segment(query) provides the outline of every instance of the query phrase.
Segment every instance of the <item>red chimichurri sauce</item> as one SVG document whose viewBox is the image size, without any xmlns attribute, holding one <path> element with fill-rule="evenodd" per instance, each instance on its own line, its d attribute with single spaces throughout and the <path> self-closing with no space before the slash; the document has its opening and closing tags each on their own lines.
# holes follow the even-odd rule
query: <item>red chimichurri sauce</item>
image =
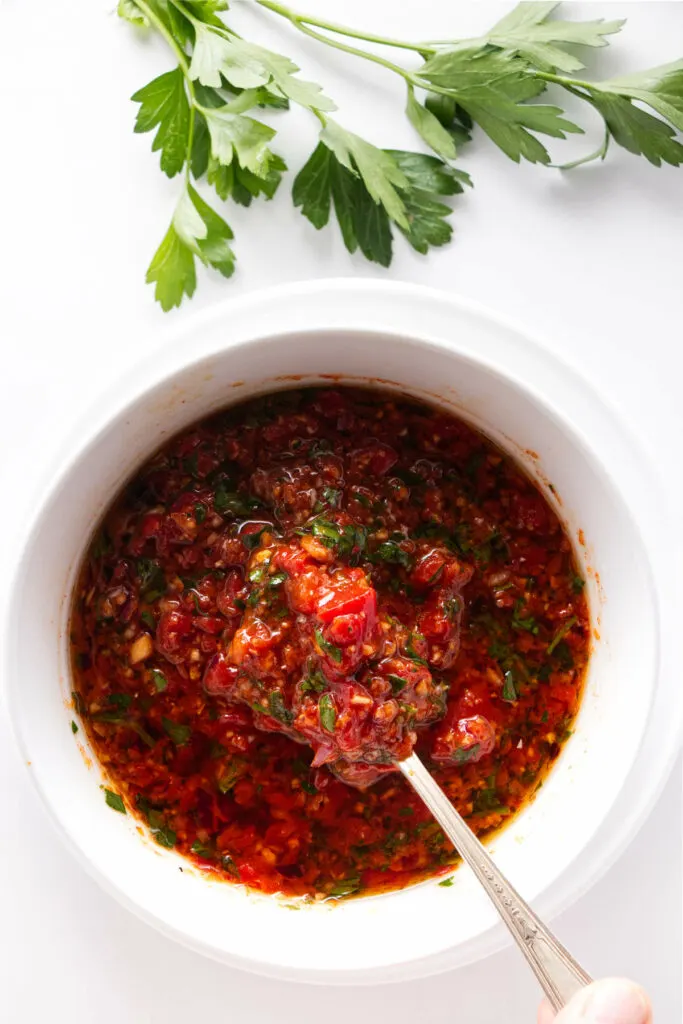
<svg viewBox="0 0 683 1024">
<path fill-rule="evenodd" d="M 281 392 L 230 409 L 176 437 L 137 474 L 111 508 L 88 553 L 77 591 L 72 622 L 76 706 L 113 788 L 107 802 L 144 818 L 157 841 L 192 858 L 208 869 L 267 892 L 333 897 L 399 886 L 442 871 L 458 859 L 444 835 L 392 765 L 415 748 L 477 834 L 488 833 L 509 819 L 538 786 L 568 735 L 577 709 L 589 648 L 589 614 L 570 542 L 554 512 L 516 463 L 481 435 L 451 415 L 385 392 L 343 388 Z"/>
</svg>

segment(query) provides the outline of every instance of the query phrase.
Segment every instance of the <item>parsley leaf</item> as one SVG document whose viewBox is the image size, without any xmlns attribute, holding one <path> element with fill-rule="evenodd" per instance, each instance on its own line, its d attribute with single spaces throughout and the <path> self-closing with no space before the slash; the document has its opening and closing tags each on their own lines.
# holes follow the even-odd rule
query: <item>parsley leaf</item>
<svg viewBox="0 0 683 1024">
<path fill-rule="evenodd" d="M 559 107 L 547 105 L 529 105 L 525 103 L 545 90 L 545 82 L 529 73 L 525 66 L 511 54 L 486 50 L 476 46 L 438 50 L 418 72 L 427 81 L 447 90 L 505 153 L 516 162 L 523 158 L 533 163 L 550 163 L 550 158 L 545 148 L 530 132 L 536 132 L 564 139 L 567 133 L 582 133 L 582 129 L 562 117 L 563 112 Z"/>
<path fill-rule="evenodd" d="M 407 680 L 398 675 L 389 673 L 387 677 L 391 685 L 393 695 L 395 695 L 401 692 L 407 685 Z"/>
<path fill-rule="evenodd" d="M 109 807 L 122 814 L 126 814 L 126 809 L 123 801 L 120 795 L 106 788 L 104 790 L 106 803 Z"/>
<path fill-rule="evenodd" d="M 332 110 L 336 107 L 322 92 L 320 86 L 294 77 L 300 68 L 286 57 L 233 35 L 227 36 L 219 33 L 212 27 L 195 22 L 196 36 L 189 72 L 191 78 L 197 79 L 205 86 L 221 87 L 221 75 L 233 86 L 245 89 L 274 84 L 284 96 L 301 105 L 319 110 Z"/>
<path fill-rule="evenodd" d="M 196 291 L 196 256 L 229 278 L 234 269 L 230 227 L 194 192 L 189 179 L 206 177 L 219 196 L 248 207 L 256 196 L 273 197 L 286 164 L 269 149 L 275 129 L 246 114 L 256 106 L 287 110 L 293 102 L 310 110 L 322 124 L 318 146 L 295 178 L 292 201 L 318 230 L 328 223 L 333 208 L 346 248 L 384 267 L 391 263 L 394 225 L 421 254 L 451 240 L 450 209 L 442 197 L 461 191 L 470 178 L 447 164 L 478 125 L 510 159 L 550 165 L 550 157 L 538 135 L 562 139 L 582 131 L 558 106 L 536 102 L 550 82 L 596 108 L 605 122 L 604 142 L 594 153 L 561 165 L 565 169 L 606 157 L 610 140 L 656 165 L 683 165 L 683 143 L 675 134 L 683 129 L 683 60 L 597 83 L 568 77 L 584 66 L 571 47 L 601 48 L 622 26 L 622 20 L 553 21 L 554 2 L 521 3 L 478 39 L 399 44 L 421 55 L 424 64 L 416 70 L 381 59 L 384 67 L 402 78 L 407 87 L 406 117 L 435 157 L 378 148 L 326 116 L 335 106 L 318 84 L 301 79 L 292 59 L 238 36 L 218 15 L 229 8 L 223 0 L 118 0 L 117 14 L 130 23 L 158 32 L 174 54 L 177 66 L 144 86 L 132 98 L 140 104 L 134 131 L 155 131 L 152 149 L 160 152 L 161 169 L 171 178 L 185 168 L 186 181 L 171 224 L 146 274 L 164 311 L 173 308 Z M 339 34 L 396 47 L 396 41 L 305 16 L 273 0 L 255 1 L 309 37 L 376 62 L 377 55 L 339 43 Z M 647 104 L 653 114 L 634 104 Z"/>
<path fill-rule="evenodd" d="M 334 153 L 321 142 L 295 179 L 292 196 L 294 203 L 318 230 L 328 224 L 332 200 L 346 248 L 353 253 L 359 248 L 366 258 L 383 266 L 390 265 L 392 254 L 391 218 L 386 208 L 371 195 L 363 178 L 340 162 Z M 463 191 L 464 184 L 470 184 L 469 176 L 432 156 L 402 151 L 383 151 L 402 175 L 403 187 L 388 185 L 400 199 L 403 212 L 401 221 L 394 221 L 412 246 L 421 253 L 426 253 L 430 245 L 441 245 L 450 240 L 452 229 L 445 219 L 451 212 L 451 208 L 437 199 L 439 195 L 453 195 Z"/>
<path fill-rule="evenodd" d="M 137 5 L 133 0 L 119 0 L 117 7 L 117 12 L 118 16 L 131 23 L 143 27 L 149 27 L 149 21 L 146 15 Z"/>
<path fill-rule="evenodd" d="M 542 70 L 558 69 L 567 72 L 580 70 L 585 66 L 576 56 L 552 44 L 557 43 L 577 44 L 592 47 L 604 47 L 607 43 L 605 36 L 619 32 L 625 21 L 619 20 L 606 22 L 602 20 L 584 22 L 546 21 L 547 17 L 558 4 L 554 2 L 546 3 L 520 3 L 485 35 L 482 42 L 522 56 Z"/>
<path fill-rule="evenodd" d="M 409 570 L 413 564 L 413 557 L 399 546 L 396 542 L 390 541 L 382 542 L 370 557 L 373 562 L 380 561 L 387 563 L 400 565 Z"/>
<path fill-rule="evenodd" d="M 277 154 L 271 154 L 267 170 L 262 177 L 239 165 L 239 161 L 234 159 L 227 165 L 222 164 L 212 156 L 208 163 L 207 180 L 215 189 L 221 199 L 226 200 L 230 197 L 239 204 L 246 207 L 250 206 L 252 199 L 262 195 L 267 199 L 272 199 L 280 183 L 283 171 L 287 169 L 285 162 Z"/>
<path fill-rule="evenodd" d="M 521 614 L 525 608 L 523 599 L 519 599 L 515 603 L 511 622 L 512 628 L 521 631 L 528 631 L 535 635 L 539 633 L 539 627 L 534 617 L 530 615 L 525 616 Z"/>
<path fill-rule="evenodd" d="M 320 722 L 322 728 L 331 733 L 335 731 L 336 715 L 336 708 L 332 697 L 330 693 L 324 693 L 320 698 L 318 705 Z"/>
<path fill-rule="evenodd" d="M 457 748 L 454 753 L 453 758 L 453 763 L 461 765 L 467 763 L 476 758 L 480 749 L 480 743 L 476 743 L 468 748 Z"/>
<path fill-rule="evenodd" d="M 552 654 L 564 638 L 571 630 L 578 621 L 577 616 L 572 616 L 563 623 L 558 629 L 554 635 L 547 649 L 547 654 Z"/>
<path fill-rule="evenodd" d="M 300 68 L 287 57 L 241 39 L 233 37 L 231 41 L 241 52 L 244 56 L 260 66 L 266 74 L 264 85 L 270 83 L 278 88 L 283 95 L 299 105 L 320 111 L 336 110 L 336 105 L 324 95 L 319 85 L 295 77 Z M 225 76 L 230 80 L 229 75 Z"/>
<path fill-rule="evenodd" d="M 445 160 L 456 159 L 456 147 L 452 136 L 446 129 L 436 115 L 425 105 L 420 104 L 415 97 L 414 88 L 409 85 L 406 112 L 408 119 L 427 145 Z"/>
<path fill-rule="evenodd" d="M 124 710 L 127 710 L 132 702 L 132 698 L 129 694 L 123 693 L 112 693 L 107 698 L 108 705 Z"/>
<path fill-rule="evenodd" d="M 649 162 L 658 167 L 663 163 L 678 166 L 683 163 L 683 146 L 675 138 L 675 129 L 665 122 L 635 106 L 629 99 L 607 91 L 603 88 L 591 87 L 588 100 L 602 115 L 611 136 L 616 143 L 636 155 L 643 155 Z"/>
<path fill-rule="evenodd" d="M 189 182 L 182 193 L 169 228 L 148 269 L 146 279 L 148 283 L 156 283 L 155 296 L 165 311 L 180 304 L 184 295 L 192 296 L 196 286 L 196 279 L 194 257 L 198 256 L 203 263 L 211 265 L 227 278 L 234 272 L 234 255 L 228 243 L 233 237 L 230 227 L 201 197 Z"/>
<path fill-rule="evenodd" d="M 158 128 L 152 147 L 153 151 L 161 150 L 161 168 L 170 178 L 179 173 L 184 166 L 190 127 L 190 107 L 185 89 L 183 70 L 179 67 L 161 75 L 133 94 L 132 100 L 141 104 L 134 127 L 135 133 L 143 133 Z"/>
<path fill-rule="evenodd" d="M 457 147 L 471 141 L 471 131 L 473 127 L 473 121 L 467 112 L 457 103 L 453 97 L 439 93 L 430 93 L 425 100 L 425 107 L 436 117 L 452 138 Z"/>
<path fill-rule="evenodd" d="M 361 887 L 360 877 L 354 877 L 335 883 L 328 891 L 328 895 L 340 898 L 351 894 L 358 891 Z"/>
<path fill-rule="evenodd" d="M 324 677 L 319 669 L 313 669 L 308 672 L 307 676 L 302 679 L 300 685 L 300 691 L 304 693 L 312 691 L 321 692 L 325 689 L 326 681 Z"/>
<path fill-rule="evenodd" d="M 276 134 L 275 130 L 257 120 L 231 111 L 228 106 L 218 108 L 205 109 L 203 113 L 207 124 L 211 143 L 211 154 L 220 164 L 229 165 L 236 159 L 241 167 L 258 177 L 263 177 L 267 175 L 273 156 L 267 145 Z"/>
<path fill-rule="evenodd" d="M 396 188 L 407 187 L 407 180 L 390 155 L 328 118 L 320 136 L 320 141 L 332 151 L 340 164 L 355 175 L 359 175 L 367 191 L 376 204 L 381 204 L 391 219 L 404 228 L 408 228 L 408 223 L 403 202 Z"/>
<path fill-rule="evenodd" d="M 320 629 L 316 629 L 314 633 L 316 643 L 320 650 L 327 654 L 335 663 L 340 664 L 342 660 L 342 650 L 326 639 Z"/>
<path fill-rule="evenodd" d="M 191 298 L 196 288 L 196 275 L 193 251 L 185 245 L 172 224 L 171 224 L 152 260 L 146 274 L 147 284 L 156 282 L 155 297 L 165 312 L 180 305 L 184 295 Z"/>
<path fill-rule="evenodd" d="M 409 182 L 409 189 L 401 193 L 404 200 L 410 227 L 402 232 L 413 248 L 422 254 L 426 254 L 430 246 L 439 246 L 451 241 L 452 227 L 445 219 L 452 212 L 451 207 L 437 199 L 437 195 L 452 195 L 463 191 L 463 185 L 471 183 L 468 175 L 428 155 L 397 151 L 390 151 Z"/>
<path fill-rule="evenodd" d="M 191 734 L 191 729 L 188 725 L 177 723 L 166 717 L 162 716 L 162 725 L 164 730 L 174 743 L 179 746 L 185 745 L 188 741 Z"/>
<path fill-rule="evenodd" d="M 166 677 L 159 669 L 151 669 L 151 677 L 157 692 L 162 692 L 166 690 L 168 686 L 168 682 Z"/>
<path fill-rule="evenodd" d="M 518 695 L 513 672 L 510 668 L 504 673 L 504 682 L 502 690 L 502 699 L 507 702 L 513 702 L 517 699 Z"/>
<path fill-rule="evenodd" d="M 599 88 L 617 92 L 622 96 L 641 101 L 651 107 L 678 129 L 683 132 L 683 59 L 637 73 L 615 77 L 600 84 Z"/>
<path fill-rule="evenodd" d="M 271 717 L 284 724 L 289 725 L 294 721 L 294 713 L 286 707 L 282 693 L 278 690 L 273 690 L 268 695 L 268 712 Z"/>
</svg>

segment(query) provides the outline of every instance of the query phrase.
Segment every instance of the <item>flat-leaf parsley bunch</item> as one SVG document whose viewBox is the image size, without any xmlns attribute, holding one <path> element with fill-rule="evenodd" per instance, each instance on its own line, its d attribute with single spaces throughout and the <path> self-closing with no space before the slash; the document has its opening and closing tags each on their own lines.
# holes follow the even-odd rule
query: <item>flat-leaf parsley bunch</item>
<svg viewBox="0 0 683 1024">
<path fill-rule="evenodd" d="M 412 43 L 370 34 L 299 13 L 273 0 L 253 0 L 314 40 L 380 65 L 405 80 L 406 116 L 431 154 L 380 148 L 350 131 L 330 115 L 337 108 L 319 85 L 299 78 L 299 68 L 287 57 L 240 37 L 225 20 L 227 0 L 119 0 L 118 14 L 127 21 L 162 35 L 172 53 L 175 66 L 136 92 L 132 98 L 139 104 L 135 132 L 155 132 L 152 149 L 160 152 L 160 168 L 170 177 L 183 173 L 184 181 L 171 223 L 147 271 L 147 281 L 155 284 L 155 297 L 167 311 L 196 291 L 196 258 L 229 278 L 234 271 L 233 233 L 227 222 L 191 183 L 204 178 L 220 198 L 248 206 L 257 197 L 273 198 L 287 165 L 271 147 L 277 131 L 262 120 L 263 111 L 283 112 L 293 104 L 306 108 L 320 125 L 317 145 L 293 181 L 292 200 L 317 230 L 327 225 L 333 210 L 347 249 L 388 267 L 396 229 L 420 254 L 451 240 L 450 205 L 445 200 L 472 184 L 468 174 L 452 165 L 460 149 L 479 128 L 512 160 L 550 165 L 550 156 L 538 135 L 561 139 L 583 130 L 556 105 L 534 102 L 552 83 L 591 105 L 604 120 L 604 141 L 597 151 L 563 166 L 567 168 L 605 157 L 612 142 L 658 166 L 683 164 L 683 58 L 646 71 L 593 82 L 575 77 L 585 67 L 575 52 L 582 47 L 602 47 L 624 24 L 623 20 L 575 22 L 551 19 L 556 2 L 522 2 L 481 38 Z M 349 38 L 411 52 L 423 62 L 413 70 L 350 43 Z"/>
</svg>

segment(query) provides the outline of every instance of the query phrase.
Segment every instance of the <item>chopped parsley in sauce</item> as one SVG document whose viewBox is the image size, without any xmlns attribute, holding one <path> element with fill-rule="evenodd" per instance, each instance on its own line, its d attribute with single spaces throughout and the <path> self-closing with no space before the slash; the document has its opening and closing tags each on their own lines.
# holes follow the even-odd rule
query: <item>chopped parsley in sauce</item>
<svg viewBox="0 0 683 1024">
<path fill-rule="evenodd" d="M 218 875 L 268 892 L 336 898 L 401 886 L 429 875 L 441 876 L 458 858 L 444 835 L 394 767 L 415 748 L 474 831 L 483 836 L 509 819 L 539 786 L 574 725 L 589 649 L 589 621 L 582 576 L 557 516 L 515 462 L 459 419 L 385 392 L 340 388 L 280 392 L 233 408 L 176 436 L 130 481 L 107 515 L 83 567 L 72 618 L 74 707 L 115 788 L 104 790 L 108 807 L 140 816 L 159 845 L 175 849 Z"/>
</svg>

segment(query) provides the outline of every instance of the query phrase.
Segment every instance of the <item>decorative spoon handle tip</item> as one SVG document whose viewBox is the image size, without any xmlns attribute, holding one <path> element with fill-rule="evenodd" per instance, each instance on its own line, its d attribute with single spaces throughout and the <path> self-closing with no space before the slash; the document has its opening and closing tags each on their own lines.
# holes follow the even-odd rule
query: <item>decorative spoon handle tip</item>
<svg viewBox="0 0 683 1024">
<path fill-rule="evenodd" d="M 577 991 L 591 982 L 591 978 L 558 941 L 502 874 L 488 853 L 417 756 L 413 755 L 397 764 L 406 779 L 434 816 L 463 859 L 477 876 L 531 967 L 554 1010 L 559 1011 Z"/>
</svg>

